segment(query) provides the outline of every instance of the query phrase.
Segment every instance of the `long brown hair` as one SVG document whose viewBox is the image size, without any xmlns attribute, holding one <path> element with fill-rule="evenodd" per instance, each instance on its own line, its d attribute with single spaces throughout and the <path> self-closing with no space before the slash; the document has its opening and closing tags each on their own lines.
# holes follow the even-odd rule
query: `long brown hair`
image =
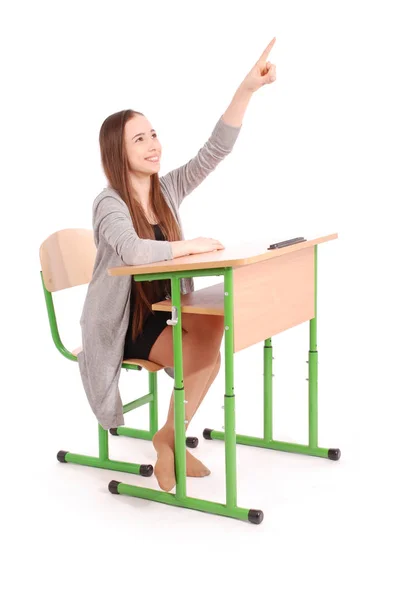
<svg viewBox="0 0 401 600">
<path fill-rule="evenodd" d="M 130 184 L 129 175 L 129 164 L 124 142 L 124 128 L 127 121 L 138 115 L 145 116 L 138 111 L 128 109 L 113 114 L 106 118 L 101 127 L 99 137 L 102 167 L 110 186 L 119 194 L 128 207 L 134 227 L 139 237 L 143 239 L 155 239 L 155 234 L 152 226 L 148 221 L 142 206 Z M 132 291 L 135 295 L 135 308 L 133 316 L 132 331 L 133 340 L 142 332 L 145 319 L 152 311 L 151 304 L 163 299 L 168 292 L 171 296 L 171 280 L 144 282 L 135 282 Z M 167 241 L 181 240 L 181 234 L 179 226 L 161 191 L 158 173 L 153 173 L 151 177 L 150 193 L 150 210 L 157 217 L 160 228 Z"/>
</svg>

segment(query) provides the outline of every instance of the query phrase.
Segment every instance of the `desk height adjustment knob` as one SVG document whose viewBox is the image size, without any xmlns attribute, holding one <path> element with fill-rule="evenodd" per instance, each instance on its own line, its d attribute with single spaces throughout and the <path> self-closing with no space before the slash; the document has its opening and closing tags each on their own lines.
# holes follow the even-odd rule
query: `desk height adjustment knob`
<svg viewBox="0 0 401 600">
<path fill-rule="evenodd" d="M 172 319 L 169 319 L 166 321 L 168 325 L 177 325 L 178 321 L 178 313 L 177 308 L 176 306 L 172 306 Z"/>
</svg>

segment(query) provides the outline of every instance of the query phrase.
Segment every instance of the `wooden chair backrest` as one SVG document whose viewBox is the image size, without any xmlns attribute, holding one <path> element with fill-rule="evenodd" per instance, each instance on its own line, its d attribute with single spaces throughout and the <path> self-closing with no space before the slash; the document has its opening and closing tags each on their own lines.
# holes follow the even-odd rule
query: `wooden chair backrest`
<svg viewBox="0 0 401 600">
<path fill-rule="evenodd" d="M 50 293 L 83 284 L 88 284 L 92 277 L 95 259 L 97 251 L 93 235 L 93 230 L 89 229 L 63 229 L 52 234 L 41 244 L 39 252 L 44 282 L 46 288 Z"/>
</svg>

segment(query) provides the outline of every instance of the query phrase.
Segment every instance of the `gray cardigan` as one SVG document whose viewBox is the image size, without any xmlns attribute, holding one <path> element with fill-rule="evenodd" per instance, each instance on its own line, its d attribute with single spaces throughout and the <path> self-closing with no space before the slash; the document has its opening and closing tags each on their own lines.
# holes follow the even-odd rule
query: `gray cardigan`
<svg viewBox="0 0 401 600">
<path fill-rule="evenodd" d="M 92 224 L 97 252 L 92 277 L 89 283 L 80 321 L 82 333 L 82 349 L 77 356 L 82 382 L 91 408 L 101 426 L 106 429 L 124 425 L 123 408 L 118 385 L 123 357 L 125 336 L 128 328 L 130 304 L 131 276 L 110 276 L 106 269 L 117 266 L 146 264 L 173 258 L 171 242 L 140 238 L 135 231 L 127 205 L 113 188 L 107 187 L 94 199 Z M 160 177 L 161 190 L 181 230 L 181 238 L 185 240 L 179 209 L 184 198 L 194 190 L 232 149 L 242 126 L 236 127 L 226 124 L 220 117 L 209 138 L 194 158 L 182 166 Z M 182 278 L 181 283 L 181 293 L 185 294 L 194 290 L 193 278 Z"/>
</svg>

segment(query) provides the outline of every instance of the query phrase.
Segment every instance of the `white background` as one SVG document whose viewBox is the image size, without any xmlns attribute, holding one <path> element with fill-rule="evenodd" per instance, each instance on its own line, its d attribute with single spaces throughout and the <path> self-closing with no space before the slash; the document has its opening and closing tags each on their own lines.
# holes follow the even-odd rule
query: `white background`
<svg viewBox="0 0 401 600">
<path fill-rule="evenodd" d="M 3 59 L 1 128 L 2 200 L 2 504 L 2 543 L 6 556 L 5 597 L 80 598 L 144 593 L 151 597 L 214 597 L 218 594 L 255 597 L 326 599 L 382 594 L 387 599 L 400 597 L 395 572 L 399 550 L 400 357 L 399 241 L 400 161 L 399 27 L 392 2 L 255 2 L 124 2 L 18 2 L 1 9 Z M 234 150 L 181 205 L 185 237 L 214 236 L 226 244 L 257 239 L 269 243 L 301 235 L 309 238 L 338 232 L 339 238 L 318 247 L 319 445 L 342 449 L 340 462 L 238 445 L 238 505 L 264 510 L 265 519 L 258 525 L 109 493 L 106 485 L 112 479 L 158 489 L 156 479 L 56 462 L 57 450 L 95 455 L 97 448 L 97 424 L 84 394 L 77 364 L 63 358 L 52 342 L 40 279 L 39 245 L 55 230 L 73 227 L 91 228 L 91 203 L 107 183 L 101 169 L 97 134 L 107 115 L 129 107 L 144 113 L 157 131 L 163 150 L 160 176 L 194 157 L 229 104 L 236 89 L 274 35 L 277 41 L 268 59 L 277 66 L 277 81 L 260 89 L 250 100 Z M 307 443 L 307 395 L 308 323 L 274 337 L 274 439 Z M 203 427 L 220 428 L 223 422 L 224 366 L 187 432 L 201 438 L 195 453 L 213 472 L 208 478 L 187 481 L 188 495 L 224 502 L 224 445 L 202 439 Z M 262 433 L 263 343 L 235 354 L 235 377 L 237 432 L 258 435 Z M 79 321 L 86 285 L 54 294 L 61 338 L 69 350 L 80 345 Z M 152 442 L 110 437 L 110 455 L 116 459 L 155 464 Z M 125 402 L 146 393 L 147 372 L 121 372 L 120 389 Z M 159 376 L 160 425 L 166 417 L 173 381 L 162 371 Z M 128 426 L 147 426 L 147 407 L 125 417 Z M 197 289 L 221 279 L 194 280 Z"/>
</svg>

